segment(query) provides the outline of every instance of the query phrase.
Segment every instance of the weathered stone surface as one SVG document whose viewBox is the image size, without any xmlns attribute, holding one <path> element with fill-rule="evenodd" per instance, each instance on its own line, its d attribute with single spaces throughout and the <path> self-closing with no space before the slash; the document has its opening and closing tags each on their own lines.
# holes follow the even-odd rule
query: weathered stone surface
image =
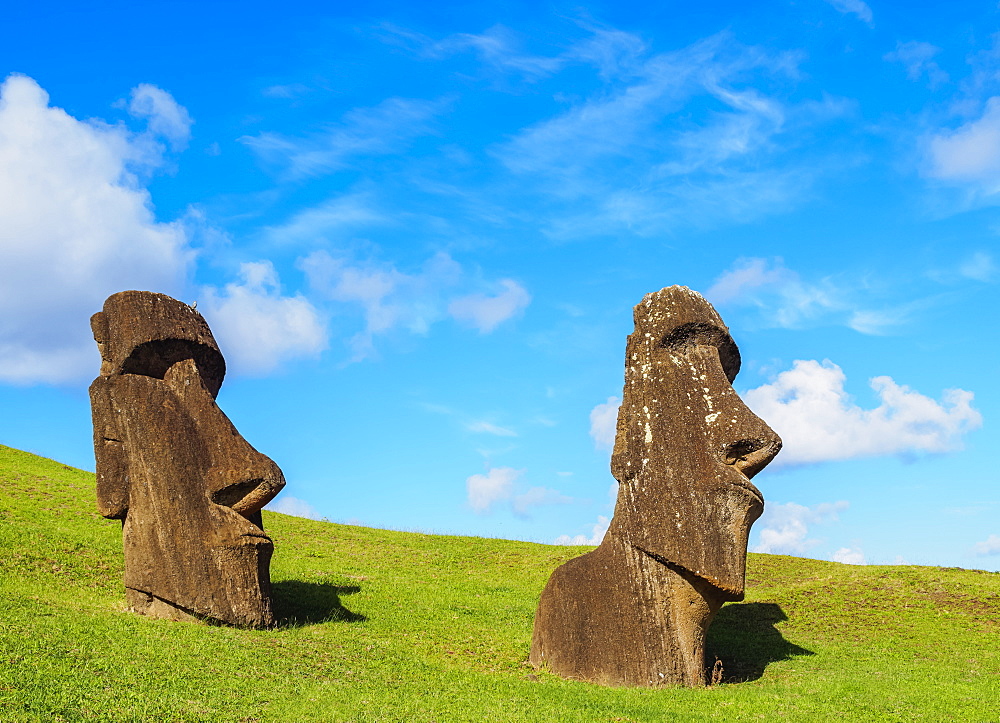
<svg viewBox="0 0 1000 723">
<path fill-rule="evenodd" d="M 90 387 L 94 431 L 98 509 L 103 516 L 123 520 L 126 600 L 132 610 L 155 617 L 179 620 L 201 617 L 241 626 L 265 626 L 272 623 L 269 566 L 274 544 L 263 530 L 260 511 L 285 485 L 280 468 L 245 441 L 214 401 L 225 375 L 225 363 L 206 321 L 193 308 L 167 296 L 150 292 L 126 291 L 111 296 L 90 322 L 103 359 L 100 374 Z"/>
<path fill-rule="evenodd" d="M 611 467 L 620 484 L 614 517 L 600 547 L 557 568 L 543 591 L 536 615 L 530 661 L 537 667 L 544 667 L 561 676 L 610 685 L 646 686 L 675 685 L 697 686 L 705 684 L 704 635 L 723 602 L 743 599 L 747 542 L 751 524 L 763 513 L 763 496 L 750 481 L 781 449 L 779 437 L 744 405 L 731 386 L 740 366 L 739 352 L 720 316 L 699 294 L 679 285 L 646 295 L 634 310 L 635 329 L 627 342 L 625 382 Z"/>
</svg>

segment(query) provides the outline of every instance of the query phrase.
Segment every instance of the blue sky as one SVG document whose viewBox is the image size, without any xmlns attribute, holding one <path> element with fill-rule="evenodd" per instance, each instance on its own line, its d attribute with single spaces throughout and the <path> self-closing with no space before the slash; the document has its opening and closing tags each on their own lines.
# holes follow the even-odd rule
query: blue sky
<svg viewBox="0 0 1000 723">
<path fill-rule="evenodd" d="M 633 306 L 648 292 L 679 283 L 703 292 L 727 321 L 745 360 L 735 388 L 785 440 L 785 450 L 757 479 L 768 509 L 751 534 L 751 549 L 852 562 L 928 564 L 1000 569 L 1000 494 L 996 464 L 1000 399 L 994 379 L 1000 342 L 994 321 L 1000 300 L 1000 12 L 994 2 L 919 3 L 805 0 L 747 3 L 305 3 L 25 3 L 5 9 L 0 78 L 0 442 L 93 470 L 87 386 L 99 367 L 87 320 L 108 294 L 133 287 L 198 302 L 230 364 L 219 402 L 248 440 L 282 467 L 289 483 L 273 507 L 296 514 L 381 527 L 556 542 L 597 540 L 613 509 L 609 448 Z"/>
</svg>

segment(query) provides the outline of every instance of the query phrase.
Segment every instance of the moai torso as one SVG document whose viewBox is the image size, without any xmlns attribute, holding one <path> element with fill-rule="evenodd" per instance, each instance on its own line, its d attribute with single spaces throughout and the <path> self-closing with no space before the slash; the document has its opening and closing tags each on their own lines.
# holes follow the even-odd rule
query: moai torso
<svg viewBox="0 0 1000 723">
<path fill-rule="evenodd" d="M 543 592 L 535 618 L 531 662 L 561 676 L 616 686 L 704 685 L 704 637 L 712 618 L 724 602 L 743 599 L 748 531 L 763 510 L 763 497 L 750 480 L 780 450 L 780 438 L 745 406 L 731 386 L 740 365 L 739 353 L 719 315 L 699 294 L 678 285 L 647 295 L 634 310 L 635 329 L 627 342 L 625 382 L 611 469 L 620 484 L 614 518 L 599 548 L 556 569 Z"/>
<path fill-rule="evenodd" d="M 90 388 L 94 428 L 98 509 L 103 516 L 122 520 L 126 594 L 129 605 L 136 612 L 169 619 L 207 618 L 235 625 L 257 627 L 272 624 L 269 565 L 274 545 L 262 528 L 260 511 L 285 485 L 280 469 L 246 442 L 214 401 L 225 374 L 225 364 L 206 321 L 192 308 L 165 295 L 128 290 L 111 296 L 91 322 L 102 358 L 101 372 Z"/>
</svg>

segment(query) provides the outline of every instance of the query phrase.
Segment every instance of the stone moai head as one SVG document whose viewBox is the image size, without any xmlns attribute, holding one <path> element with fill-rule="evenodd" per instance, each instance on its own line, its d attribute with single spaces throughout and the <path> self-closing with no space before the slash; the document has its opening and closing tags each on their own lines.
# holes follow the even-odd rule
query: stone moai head
<svg viewBox="0 0 1000 723">
<path fill-rule="evenodd" d="M 763 511 L 763 496 L 749 480 L 771 461 L 782 445 L 778 436 L 742 402 L 731 385 L 740 367 L 740 354 L 719 314 L 703 297 L 685 287 L 673 286 L 646 295 L 634 310 L 635 329 L 627 341 L 625 382 L 612 460 L 612 473 L 620 484 L 615 514 L 608 533 L 669 566 L 682 569 L 714 586 L 723 600 L 740 600 L 744 595 L 747 544 L 750 527 Z"/>
<path fill-rule="evenodd" d="M 98 509 L 103 516 L 122 520 L 125 567 L 124 581 L 129 605 L 135 610 L 158 618 L 185 619 L 194 615 L 240 626 L 265 626 L 272 623 L 269 565 L 274 545 L 262 528 L 260 511 L 285 485 L 280 468 L 245 441 L 215 402 L 225 373 L 225 363 L 206 321 L 191 307 L 163 294 L 127 290 L 110 296 L 90 321 L 102 358 L 100 374 L 90 387 L 94 431 Z"/>
</svg>

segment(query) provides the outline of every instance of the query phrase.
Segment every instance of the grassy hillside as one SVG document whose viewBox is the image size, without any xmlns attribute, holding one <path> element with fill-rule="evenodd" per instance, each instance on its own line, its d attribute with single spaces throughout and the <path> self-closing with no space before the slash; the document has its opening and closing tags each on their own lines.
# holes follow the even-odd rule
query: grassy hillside
<svg viewBox="0 0 1000 723">
<path fill-rule="evenodd" d="M 917 720 L 1000 721 L 1000 573 L 921 567 L 859 567 L 772 555 L 750 555 L 747 602 L 725 606 L 712 629 L 710 653 L 723 661 L 727 683 L 708 689 L 609 689 L 538 674 L 526 666 L 535 601 L 553 567 L 587 549 L 367 529 L 264 513 L 277 548 L 272 570 L 280 628 L 264 632 L 149 620 L 123 611 L 121 526 L 94 513 L 92 474 L 0 446 L 0 721 L 410 721 Z"/>
</svg>

